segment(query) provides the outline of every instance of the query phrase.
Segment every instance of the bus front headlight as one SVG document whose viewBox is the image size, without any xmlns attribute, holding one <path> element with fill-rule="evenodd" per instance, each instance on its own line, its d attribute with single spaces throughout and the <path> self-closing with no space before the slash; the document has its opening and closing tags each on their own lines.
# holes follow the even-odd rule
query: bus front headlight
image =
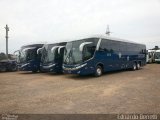
<svg viewBox="0 0 160 120">
<path fill-rule="evenodd" d="M 81 65 L 76 67 L 76 69 L 79 69 L 87 65 L 87 63 Z"/>
</svg>

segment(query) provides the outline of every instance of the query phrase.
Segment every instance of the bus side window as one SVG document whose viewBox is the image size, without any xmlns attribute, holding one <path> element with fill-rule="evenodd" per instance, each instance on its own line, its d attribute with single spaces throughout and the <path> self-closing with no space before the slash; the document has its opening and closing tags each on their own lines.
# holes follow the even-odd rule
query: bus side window
<svg viewBox="0 0 160 120">
<path fill-rule="evenodd" d="M 110 40 L 102 39 L 100 46 L 100 51 L 103 50 L 101 51 L 109 52 L 113 52 L 112 45 L 111 46 L 111 41 Z"/>
<path fill-rule="evenodd" d="M 109 52 L 112 53 L 114 52 L 113 49 L 110 49 Z"/>
<path fill-rule="evenodd" d="M 108 48 L 109 48 L 111 52 L 115 53 L 119 53 L 120 49 L 119 45 L 119 41 L 113 41 L 109 40 L 108 43 Z"/>
<path fill-rule="evenodd" d="M 126 43 L 124 42 L 119 42 L 119 51 L 123 53 L 125 53 L 127 49 L 126 47 Z"/>
</svg>

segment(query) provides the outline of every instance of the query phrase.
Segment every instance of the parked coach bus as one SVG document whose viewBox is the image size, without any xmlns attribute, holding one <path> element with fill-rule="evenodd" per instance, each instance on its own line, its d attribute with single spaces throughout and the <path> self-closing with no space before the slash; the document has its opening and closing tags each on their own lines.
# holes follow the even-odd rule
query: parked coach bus
<svg viewBox="0 0 160 120">
<path fill-rule="evenodd" d="M 19 65 L 19 70 L 25 71 L 29 71 L 36 72 L 40 70 L 40 66 L 41 54 L 39 54 L 38 55 L 37 50 L 42 48 L 43 44 L 32 44 L 30 45 L 22 46 L 20 50 L 19 51 L 19 58 L 18 56 L 19 61 L 18 59 L 19 64 L 18 67 Z"/>
<path fill-rule="evenodd" d="M 138 70 L 139 69 L 146 64 L 146 46 L 142 44 L 140 44 L 133 42 L 120 39 L 113 38 L 101 35 L 97 35 L 99 36 L 94 36 L 78 40 L 72 41 L 67 43 L 66 46 L 64 53 L 64 61 L 63 65 L 64 73 L 78 74 L 81 75 L 91 74 L 95 74 L 95 76 L 101 76 L 103 72 L 110 71 L 125 69 L 129 69 L 130 68 L 134 70 Z"/>
<path fill-rule="evenodd" d="M 156 50 L 155 55 L 155 61 L 156 63 L 160 63 L 160 50 Z"/>
<path fill-rule="evenodd" d="M 41 57 L 41 61 L 40 68 L 41 66 L 41 71 L 46 72 L 52 72 L 61 73 L 63 72 L 62 69 L 63 58 L 64 50 L 66 43 L 67 42 L 60 42 L 62 43 L 46 44 L 44 45 L 41 51 L 42 56 Z"/>
<path fill-rule="evenodd" d="M 146 56 L 147 62 L 148 63 L 154 63 L 155 61 L 155 54 L 156 50 L 147 50 Z"/>
</svg>

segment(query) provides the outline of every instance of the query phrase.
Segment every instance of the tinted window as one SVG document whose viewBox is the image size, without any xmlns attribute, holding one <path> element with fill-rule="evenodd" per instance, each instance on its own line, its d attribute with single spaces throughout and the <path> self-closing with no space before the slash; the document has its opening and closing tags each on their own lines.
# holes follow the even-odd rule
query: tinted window
<svg viewBox="0 0 160 120">
<path fill-rule="evenodd" d="M 137 54 L 139 53 L 143 54 L 141 53 L 146 53 L 146 49 L 144 45 L 142 45 L 131 43 L 127 43 L 127 51 L 128 51 L 132 52 L 130 51 L 137 53 Z"/>
<path fill-rule="evenodd" d="M 124 49 L 125 44 L 121 42 L 117 41 L 110 40 L 102 39 L 100 47 L 100 50 L 103 50 L 109 52 L 118 52 L 126 49 Z"/>
<path fill-rule="evenodd" d="M 127 43 L 123 42 L 119 42 L 119 49 L 121 52 L 125 52 L 127 48 L 126 47 Z"/>
<path fill-rule="evenodd" d="M 133 43 L 129 43 L 121 41 L 116 41 L 112 40 L 102 39 L 100 46 L 100 50 L 103 50 L 109 52 L 124 52 L 124 53 L 128 51 L 129 52 L 133 52 L 137 54 L 140 53 L 145 53 L 145 49 L 146 49 L 144 45 L 141 45 Z"/>
<path fill-rule="evenodd" d="M 108 40 L 106 40 L 102 39 L 100 46 L 100 50 L 109 51 L 108 44 Z"/>
</svg>

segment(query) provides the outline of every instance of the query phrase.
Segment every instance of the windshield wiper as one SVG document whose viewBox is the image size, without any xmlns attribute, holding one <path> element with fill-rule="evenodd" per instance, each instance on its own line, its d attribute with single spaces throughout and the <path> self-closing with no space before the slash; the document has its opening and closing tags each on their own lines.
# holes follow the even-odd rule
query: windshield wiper
<svg viewBox="0 0 160 120">
<path fill-rule="evenodd" d="M 68 64 L 70 62 L 70 58 L 72 54 L 72 50 L 70 50 L 66 56 L 65 60 L 64 61 L 64 62 L 68 63 L 67 62 L 66 60 L 69 59 Z"/>
<path fill-rule="evenodd" d="M 45 63 L 47 62 L 47 50 L 45 48 L 42 53 L 42 62 Z"/>
</svg>

